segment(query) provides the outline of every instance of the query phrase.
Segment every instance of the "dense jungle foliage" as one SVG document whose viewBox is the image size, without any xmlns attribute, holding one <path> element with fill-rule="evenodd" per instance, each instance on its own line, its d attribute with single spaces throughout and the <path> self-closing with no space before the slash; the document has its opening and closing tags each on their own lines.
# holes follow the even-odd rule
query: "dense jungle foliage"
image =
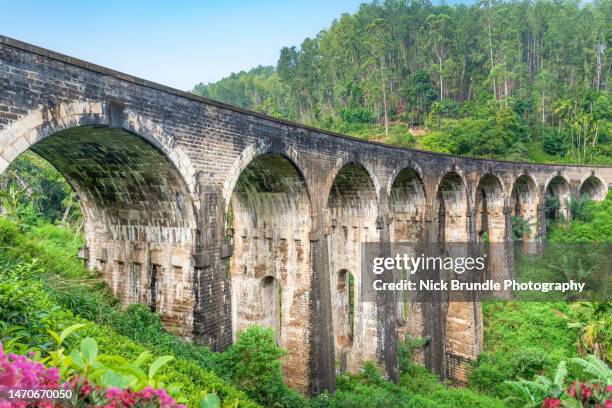
<svg viewBox="0 0 612 408">
<path fill-rule="evenodd" d="M 355 14 L 344 14 L 312 38 L 306 38 L 300 46 L 282 48 L 276 67 L 258 67 L 246 72 L 235 73 L 217 82 L 194 86 L 195 93 L 245 108 L 368 139 L 456 154 L 536 161 L 612 163 L 612 100 L 610 96 L 610 81 L 612 73 L 612 2 L 604 0 L 583 3 L 572 0 L 548 1 L 483 1 L 470 5 L 433 5 L 427 1 L 388 0 L 362 5 Z"/>
</svg>

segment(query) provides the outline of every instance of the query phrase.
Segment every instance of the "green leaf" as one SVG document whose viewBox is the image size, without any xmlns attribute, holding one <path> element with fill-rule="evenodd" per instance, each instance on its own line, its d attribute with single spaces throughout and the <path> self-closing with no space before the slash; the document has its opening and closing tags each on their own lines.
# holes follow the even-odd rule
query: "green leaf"
<svg viewBox="0 0 612 408">
<path fill-rule="evenodd" d="M 149 380 L 153 379 L 158 370 L 170 361 L 174 359 L 174 357 L 170 355 L 166 355 L 164 356 L 159 357 L 150 365 L 149 370 Z"/>
<path fill-rule="evenodd" d="M 47 329 L 47 331 L 53 338 L 56 342 L 58 346 L 61 345 L 61 341 L 62 342 L 59 335 L 54 331 Z"/>
<path fill-rule="evenodd" d="M 120 366 L 115 369 L 120 372 L 124 372 L 133 375 L 138 381 L 142 382 L 146 382 L 147 381 L 147 377 L 144 371 L 140 368 L 136 366 L 130 364 L 126 364 Z"/>
<path fill-rule="evenodd" d="M 63 343 L 64 340 L 70 335 L 77 330 L 85 326 L 85 324 L 79 323 L 80 324 L 75 324 L 67 328 L 62 331 L 60 336 L 59 337 L 59 344 Z"/>
<path fill-rule="evenodd" d="M 125 377 L 118 373 L 111 370 L 107 370 L 100 378 L 103 386 L 108 387 L 114 387 L 118 388 L 123 389 L 128 387 L 130 383 L 130 379 Z"/>
<path fill-rule="evenodd" d="M 563 387 L 565 378 L 567 374 L 566 363 L 565 361 L 561 361 L 558 366 L 553 383 L 557 387 L 562 389 Z"/>
<path fill-rule="evenodd" d="M 200 400 L 200 408 L 218 408 L 221 406 L 221 402 L 219 397 L 215 394 L 211 394 L 209 393 L 203 396 Z"/>
<path fill-rule="evenodd" d="M 78 367 L 78 368 L 83 369 L 84 367 L 84 362 L 81 354 L 80 354 L 76 349 L 71 352 L 70 357 L 72 359 L 72 363 Z"/>
<path fill-rule="evenodd" d="M 97 343 L 93 338 L 87 337 L 81 341 L 81 352 L 85 360 L 91 365 L 96 359 L 98 351 Z"/>
<path fill-rule="evenodd" d="M 132 364 L 137 367 L 139 367 L 153 355 L 148 351 L 144 351 L 136 358 Z"/>
<path fill-rule="evenodd" d="M 114 366 L 117 366 L 125 364 L 129 364 L 128 360 L 122 356 L 102 354 L 98 356 L 98 361 L 99 361 L 106 364 L 110 364 Z"/>
</svg>

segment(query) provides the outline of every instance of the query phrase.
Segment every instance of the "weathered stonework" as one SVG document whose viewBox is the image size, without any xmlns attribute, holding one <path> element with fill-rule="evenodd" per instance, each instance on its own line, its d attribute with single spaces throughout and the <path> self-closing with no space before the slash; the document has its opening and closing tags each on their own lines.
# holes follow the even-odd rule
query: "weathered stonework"
<svg viewBox="0 0 612 408">
<path fill-rule="evenodd" d="M 430 368 L 458 382 L 466 381 L 468 364 L 482 348 L 482 315 L 479 303 L 417 304 L 381 296 L 375 303 L 360 303 L 361 242 L 416 241 L 477 242 L 487 236 L 493 242 L 507 242 L 511 236 L 511 217 L 516 214 L 531 221 L 525 236 L 527 251 L 536 251 L 546 229 L 545 198 L 552 195 L 560 200 L 558 215 L 567 215 L 566 198 L 583 194 L 602 200 L 612 180 L 612 168 L 590 166 L 541 165 L 465 158 L 382 145 L 326 132 L 222 104 L 0 36 L 0 174 L 20 153 L 31 148 L 61 170 L 79 195 L 85 215 L 87 248 L 81 251 L 89 266 L 99 268 L 111 288 L 125 303 L 144 302 L 161 315 L 167 328 L 220 351 L 232 343 L 237 331 L 256 323 L 274 328 L 279 344 L 289 351 L 282 365 L 288 382 L 299 389 L 313 393 L 334 389 L 336 371 L 356 371 L 365 360 L 377 360 L 391 379 L 397 378 L 396 346 L 398 337 L 408 334 L 432 336 L 420 359 Z M 507 273 L 506 265 L 500 263 L 498 273 Z M 350 298 L 356 307 L 351 317 Z"/>
</svg>

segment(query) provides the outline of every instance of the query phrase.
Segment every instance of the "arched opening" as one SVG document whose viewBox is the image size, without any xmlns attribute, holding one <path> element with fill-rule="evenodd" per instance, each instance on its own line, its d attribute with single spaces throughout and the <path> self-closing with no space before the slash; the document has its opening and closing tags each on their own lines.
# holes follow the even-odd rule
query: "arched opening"
<svg viewBox="0 0 612 408">
<path fill-rule="evenodd" d="M 292 385 L 304 390 L 308 385 L 308 373 L 302 362 L 309 359 L 309 313 L 311 266 L 309 234 L 311 230 L 311 207 L 306 185 L 301 173 L 289 159 L 278 153 L 266 153 L 255 158 L 247 165 L 238 178 L 231 196 L 226 230 L 233 242 L 234 250 L 229 262 L 232 299 L 232 323 L 233 335 L 251 325 L 258 325 L 275 329 L 277 343 L 289 352 L 283 363 L 285 374 L 293 381 Z"/>
<path fill-rule="evenodd" d="M 272 276 L 266 276 L 261 281 L 259 298 L 263 312 L 262 321 L 262 326 L 271 328 L 274 330 L 277 343 L 281 340 L 281 325 L 282 293 L 282 288 L 277 279 Z"/>
<path fill-rule="evenodd" d="M 516 241 L 523 241 L 523 250 L 527 253 L 535 253 L 536 249 L 532 244 L 537 240 L 538 208 L 538 196 L 536 184 L 530 176 L 526 175 L 521 175 L 514 183 L 511 196 L 512 220 L 512 238 Z"/>
<path fill-rule="evenodd" d="M 390 230 L 391 242 L 418 242 L 423 240 L 425 228 L 425 217 L 427 204 L 424 184 L 416 170 L 409 168 L 404 168 L 397 176 L 391 185 L 389 208 L 392 219 Z M 422 326 L 421 305 L 411 301 L 409 291 L 403 291 L 398 298 L 396 310 L 400 337 L 408 333 L 415 336 L 422 336 Z M 409 279 L 408 273 L 404 272 L 403 279 Z M 413 247 L 408 246 L 406 250 Z"/>
<path fill-rule="evenodd" d="M 468 242 L 466 217 L 467 211 L 467 199 L 464 182 L 459 174 L 453 172 L 445 175 L 439 184 L 436 198 L 438 222 L 437 234 L 439 242 Z"/>
<path fill-rule="evenodd" d="M 483 244 L 483 252 L 487 260 L 487 271 L 488 277 L 499 283 L 513 275 L 513 255 L 511 242 L 507 238 L 506 215 L 504 211 L 505 200 L 503 187 L 500 180 L 492 174 L 487 174 L 480 179 L 475 192 L 475 225 L 477 241 Z M 474 275 L 469 279 L 484 279 L 485 276 Z"/>
<path fill-rule="evenodd" d="M 594 176 L 590 176 L 585 180 L 580 188 L 580 197 L 587 197 L 594 201 L 601 201 L 605 199 L 607 193 L 606 188 L 603 183 L 600 179 Z"/>
<path fill-rule="evenodd" d="M 191 259 L 196 237 L 196 223 L 191 196 L 185 181 L 166 154 L 139 136 L 123 130 L 99 126 L 81 126 L 60 131 L 48 136 L 34 144 L 29 149 L 47 161 L 62 174 L 78 195 L 83 216 L 86 247 L 81 253 L 88 267 L 98 269 L 115 294 L 126 303 L 140 302 L 148 305 L 162 316 L 164 322 L 187 335 L 191 333 L 186 310 L 192 310 L 195 301 L 192 288 Z"/>
<path fill-rule="evenodd" d="M 332 185 L 328 200 L 328 206 L 333 217 L 345 219 L 352 218 L 356 219 L 377 216 L 376 193 L 373 182 L 366 170 L 361 166 L 355 163 L 351 163 L 344 166 L 337 175 Z"/>
<path fill-rule="evenodd" d="M 505 219 L 503 211 L 504 207 L 504 197 L 502 185 L 497 177 L 491 174 L 488 174 L 481 178 L 476 189 L 475 200 L 477 239 L 481 242 L 503 242 L 505 239 Z"/>
<path fill-rule="evenodd" d="M 561 221 L 568 220 L 570 216 L 568 207 L 571 195 L 569 184 L 566 179 L 561 176 L 555 176 L 548 184 L 546 188 L 545 194 L 546 216 L 548 220 L 557 221 Z"/>
<path fill-rule="evenodd" d="M 329 271 L 354 271 L 355 299 L 360 299 L 361 269 L 361 243 L 379 241 L 376 227 L 377 209 L 377 196 L 372 179 L 363 167 L 353 162 L 344 166 L 334 179 L 328 198 L 328 207 L 331 219 L 331 233 L 327 238 L 329 266 Z M 346 348 L 346 326 L 339 325 L 336 317 L 334 324 L 335 351 L 340 365 L 339 370 L 357 371 L 364 360 L 377 360 L 377 322 L 375 304 L 359 302 L 355 304 L 353 323 L 352 347 Z M 332 273 L 330 286 L 333 290 L 344 285 L 338 281 L 341 277 Z M 341 310 L 340 302 L 348 300 L 348 293 L 343 297 L 332 299 L 335 303 L 334 310 Z M 345 278 L 344 288 L 348 279 L 349 274 Z"/>
<path fill-rule="evenodd" d="M 332 318 L 335 342 L 337 346 L 337 358 L 340 362 L 339 372 L 346 372 L 346 365 L 347 349 L 351 348 L 353 344 L 355 303 L 355 285 L 353 276 L 348 270 L 344 269 L 335 274 L 332 274 L 332 283 L 335 279 L 335 284 L 332 288 Z"/>
<path fill-rule="evenodd" d="M 454 364 L 456 360 L 467 360 L 475 358 L 479 350 L 478 344 L 482 325 L 482 314 L 477 303 L 450 301 L 442 297 L 437 300 L 424 305 L 423 319 L 424 323 L 424 333 L 430 337 L 431 341 L 424 350 L 425 362 L 430 369 L 444 377 L 458 375 L 453 370 L 460 369 L 461 365 Z M 465 243 L 469 242 L 467 215 L 468 211 L 468 201 L 465 183 L 459 174 L 455 172 L 450 172 L 443 177 L 438 186 L 435 213 L 438 217 L 437 224 L 437 236 L 440 247 L 445 250 L 431 255 L 459 257 L 467 255 L 467 247 L 461 244 L 453 245 L 446 245 L 441 243 Z M 437 279 L 448 279 L 451 273 L 441 271 Z"/>
<path fill-rule="evenodd" d="M 397 176 L 392 185 L 390 192 L 390 203 L 389 207 L 393 220 L 393 224 L 391 230 L 391 238 L 392 242 L 412 242 L 420 240 L 424 229 L 424 225 L 426 208 L 426 200 L 424 184 L 418 174 L 414 169 L 407 168 L 401 171 Z"/>
</svg>

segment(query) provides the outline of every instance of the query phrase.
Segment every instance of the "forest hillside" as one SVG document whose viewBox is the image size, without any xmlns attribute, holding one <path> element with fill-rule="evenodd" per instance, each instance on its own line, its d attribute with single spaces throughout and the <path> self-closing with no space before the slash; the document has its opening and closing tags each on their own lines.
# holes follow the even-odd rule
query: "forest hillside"
<svg viewBox="0 0 612 408">
<path fill-rule="evenodd" d="M 235 73 L 215 83 L 195 85 L 193 92 L 237 106 L 327 129 L 404 146 L 467 155 L 547 162 L 608 163 L 612 162 L 612 146 L 610 80 L 612 73 L 612 1 L 604 0 L 583 3 L 571 0 L 545 1 L 480 2 L 472 5 L 434 5 L 426 1 L 389 0 L 362 5 L 355 14 L 344 14 L 312 38 L 306 38 L 299 47 L 289 46 L 281 49 L 276 67 L 260 66 L 246 72 Z"/>
</svg>

